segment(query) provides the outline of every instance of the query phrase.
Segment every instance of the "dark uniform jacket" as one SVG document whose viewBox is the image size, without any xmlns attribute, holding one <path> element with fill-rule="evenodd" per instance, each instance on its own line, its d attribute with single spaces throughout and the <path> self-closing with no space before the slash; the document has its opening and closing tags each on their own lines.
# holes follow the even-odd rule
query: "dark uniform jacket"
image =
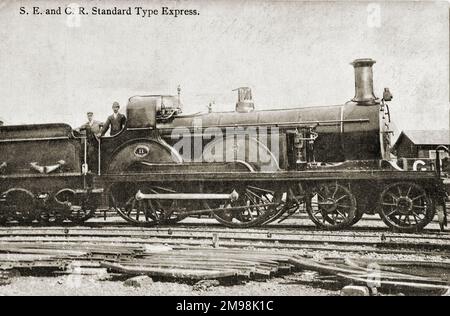
<svg viewBox="0 0 450 316">
<path fill-rule="evenodd" d="M 114 115 L 110 115 L 104 125 L 101 134 L 102 136 L 105 135 L 109 128 L 110 128 L 110 135 L 113 136 L 118 134 L 124 127 L 126 123 L 126 118 L 124 114 L 118 113 L 116 118 L 115 119 Z"/>
</svg>

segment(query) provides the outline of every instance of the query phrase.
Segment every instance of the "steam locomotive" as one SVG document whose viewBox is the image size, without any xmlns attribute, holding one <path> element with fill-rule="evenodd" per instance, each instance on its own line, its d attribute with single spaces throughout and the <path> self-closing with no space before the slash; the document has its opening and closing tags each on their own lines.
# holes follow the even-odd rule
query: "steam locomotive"
<svg viewBox="0 0 450 316">
<path fill-rule="evenodd" d="M 375 61 L 371 59 L 357 59 L 352 64 L 355 71 L 355 97 L 344 104 L 328 106 L 278 110 L 255 111 L 250 88 L 239 88 L 235 112 L 213 112 L 191 115 L 183 115 L 180 95 L 155 95 L 130 97 L 127 107 L 127 125 L 117 136 L 97 138 L 90 133 L 79 135 L 67 124 L 0 126 L 0 223 L 10 222 L 31 223 L 37 221 L 48 223 L 74 222 L 81 223 L 92 217 L 97 210 L 112 209 L 129 222 L 138 225 L 172 224 L 190 216 L 209 214 L 228 227 L 249 227 L 267 224 L 277 219 L 284 219 L 299 210 L 305 210 L 315 225 L 321 228 L 334 230 L 347 228 L 354 224 L 365 214 L 379 214 L 384 222 L 394 230 L 412 232 L 422 230 L 438 213 L 441 226 L 446 225 L 445 193 L 440 175 L 441 159 L 413 161 L 392 159 L 390 152 L 390 116 L 388 102 L 393 97 L 386 87 L 381 100 L 374 96 L 372 67 Z"/>
</svg>

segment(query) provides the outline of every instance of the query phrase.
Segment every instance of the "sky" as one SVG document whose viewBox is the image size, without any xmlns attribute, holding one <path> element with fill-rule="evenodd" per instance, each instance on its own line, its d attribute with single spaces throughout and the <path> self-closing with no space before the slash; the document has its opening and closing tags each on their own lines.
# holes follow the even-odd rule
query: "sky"
<svg viewBox="0 0 450 316">
<path fill-rule="evenodd" d="M 129 97 L 140 94 L 174 94 L 180 84 L 184 113 L 206 112 L 208 103 L 214 102 L 214 111 L 234 110 L 237 95 L 232 90 L 240 86 L 252 87 L 256 109 L 287 108 L 345 103 L 354 96 L 354 73 L 350 62 L 357 58 L 374 58 L 377 62 L 374 66 L 375 95 L 380 96 L 384 87 L 389 87 L 394 96 L 391 106 L 392 118 L 398 129 L 440 129 L 449 127 L 449 1 L 383 2 L 344 1 L 330 2 L 217 0 L 203 1 L 20 1 L 0 0 L 0 115 L 8 124 L 64 122 L 76 127 L 84 122 L 86 111 L 94 111 L 98 120 L 105 120 L 115 100 L 124 107 Z M 149 17 L 129 16 L 81 16 L 20 14 L 20 6 L 31 12 L 33 6 L 48 8 L 65 7 L 75 2 L 89 11 L 94 6 L 105 8 L 136 6 L 160 10 L 164 6 L 172 8 L 198 10 L 199 15 L 174 17 L 161 15 Z"/>
</svg>

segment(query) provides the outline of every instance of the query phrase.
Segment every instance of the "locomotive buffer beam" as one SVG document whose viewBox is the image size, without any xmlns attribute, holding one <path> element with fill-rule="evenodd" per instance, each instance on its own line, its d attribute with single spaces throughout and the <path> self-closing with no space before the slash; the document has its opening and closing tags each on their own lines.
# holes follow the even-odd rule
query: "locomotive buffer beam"
<svg viewBox="0 0 450 316">
<path fill-rule="evenodd" d="M 144 200 L 226 200 L 237 201 L 239 198 L 239 194 L 235 190 L 230 194 L 217 194 L 195 193 L 171 193 L 163 194 L 165 193 L 146 194 L 142 193 L 139 189 L 135 197 L 137 201 Z"/>
</svg>

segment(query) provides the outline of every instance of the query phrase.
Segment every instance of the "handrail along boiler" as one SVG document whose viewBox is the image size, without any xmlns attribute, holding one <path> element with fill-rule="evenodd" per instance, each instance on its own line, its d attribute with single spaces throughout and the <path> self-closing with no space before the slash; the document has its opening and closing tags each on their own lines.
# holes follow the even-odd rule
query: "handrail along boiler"
<svg viewBox="0 0 450 316">
<path fill-rule="evenodd" d="M 232 227 L 248 227 L 266 224 L 278 219 L 283 220 L 299 210 L 305 210 L 318 227 L 326 229 L 344 229 L 354 224 L 366 213 L 379 213 L 383 221 L 394 230 L 411 232 L 420 230 L 432 220 L 437 210 L 442 227 L 446 224 L 445 195 L 440 177 L 440 160 L 421 162 L 421 170 L 410 170 L 411 161 L 392 159 L 390 152 L 390 116 L 388 103 L 393 97 L 386 87 L 381 100 L 373 93 L 373 59 L 357 59 L 352 64 L 355 71 L 355 96 L 345 104 L 291 109 L 257 111 L 249 88 L 239 88 L 236 109 L 232 112 L 213 112 L 190 115 L 183 115 L 179 88 L 177 96 L 155 95 L 130 97 L 127 107 L 127 126 L 116 136 L 97 139 L 91 135 L 77 136 L 67 124 L 0 126 L 0 222 L 17 221 L 28 223 L 33 221 L 60 222 L 68 220 L 82 222 L 93 216 L 95 210 L 111 208 L 128 221 L 137 225 L 172 224 L 192 215 L 210 214 L 223 224 Z M 87 166 L 88 155 L 96 155 L 96 164 Z"/>
</svg>

